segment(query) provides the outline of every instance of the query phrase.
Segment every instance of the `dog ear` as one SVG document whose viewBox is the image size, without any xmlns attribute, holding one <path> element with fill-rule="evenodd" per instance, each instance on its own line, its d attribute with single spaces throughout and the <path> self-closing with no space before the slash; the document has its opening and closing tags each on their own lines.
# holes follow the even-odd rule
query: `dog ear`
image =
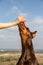
<svg viewBox="0 0 43 65">
<path fill-rule="evenodd" d="M 32 36 L 32 38 L 36 37 L 36 32 L 38 31 L 33 31 L 35 32 L 31 32 Z"/>
</svg>

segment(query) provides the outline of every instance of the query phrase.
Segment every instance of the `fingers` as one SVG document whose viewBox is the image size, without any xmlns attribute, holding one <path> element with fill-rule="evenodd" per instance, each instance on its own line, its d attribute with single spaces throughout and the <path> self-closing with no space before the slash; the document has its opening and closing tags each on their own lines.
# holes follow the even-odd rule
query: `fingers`
<svg viewBox="0 0 43 65">
<path fill-rule="evenodd" d="M 19 16 L 17 19 L 20 21 L 18 22 L 25 22 L 26 20 L 27 19 L 23 16 Z"/>
</svg>

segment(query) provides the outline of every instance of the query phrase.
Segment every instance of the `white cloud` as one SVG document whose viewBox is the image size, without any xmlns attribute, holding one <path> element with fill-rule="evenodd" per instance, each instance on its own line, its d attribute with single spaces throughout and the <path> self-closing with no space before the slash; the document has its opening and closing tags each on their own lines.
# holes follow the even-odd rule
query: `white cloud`
<svg viewBox="0 0 43 65">
<path fill-rule="evenodd" d="M 39 16 L 38 16 L 36 17 L 35 17 L 31 20 L 28 22 L 26 22 L 27 27 L 32 31 L 33 31 L 37 30 L 39 34 L 39 30 L 41 33 L 43 29 L 43 17 Z"/>
<path fill-rule="evenodd" d="M 11 27 L 7 29 L 14 30 L 15 28 L 15 27 Z"/>
<path fill-rule="evenodd" d="M 5 38 L 5 35 L 0 35 L 0 38 Z"/>
<path fill-rule="evenodd" d="M 27 16 L 28 16 L 27 13 L 24 13 L 20 12 L 20 15 Z"/>
<path fill-rule="evenodd" d="M 8 9 L 10 10 L 5 13 L 6 16 L 10 16 L 11 14 L 15 14 L 20 15 L 27 16 L 28 14 L 21 11 L 17 6 L 14 6 L 10 9 Z"/>
<path fill-rule="evenodd" d="M 14 13 L 20 10 L 17 9 L 19 8 L 15 6 L 14 6 L 11 8 L 11 12 Z"/>
<path fill-rule="evenodd" d="M 17 31 L 18 27 L 16 26 L 8 28 L 9 30 L 13 31 Z"/>
<path fill-rule="evenodd" d="M 12 8 L 8 10 L 5 14 L 6 16 L 10 16 L 12 14 L 16 13 L 18 9 L 16 6 L 13 6 Z"/>
<path fill-rule="evenodd" d="M 14 33 L 10 34 L 5 33 L 0 35 L 0 39 L 5 39 L 3 40 L 12 39 L 17 39 L 17 38 L 16 34 L 12 34 Z"/>
<path fill-rule="evenodd" d="M 43 18 L 40 16 L 36 17 L 35 17 L 33 21 L 34 23 L 39 24 L 43 24 Z"/>
</svg>

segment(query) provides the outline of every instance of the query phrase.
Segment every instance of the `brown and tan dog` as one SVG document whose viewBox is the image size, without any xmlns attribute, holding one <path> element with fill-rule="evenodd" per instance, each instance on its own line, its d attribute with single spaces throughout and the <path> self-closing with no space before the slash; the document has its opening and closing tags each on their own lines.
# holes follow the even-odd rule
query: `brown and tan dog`
<svg viewBox="0 0 43 65">
<path fill-rule="evenodd" d="M 12 27 L 11 26 L 19 25 L 18 26 L 21 39 L 22 47 L 22 53 L 20 58 L 17 64 L 18 65 L 39 65 L 35 56 L 34 50 L 32 42 L 32 38 L 34 38 L 36 34 L 36 30 L 35 32 L 31 32 L 25 25 L 24 23 L 26 20 L 23 16 L 19 16 L 15 21 L 7 23 L 0 23 L 0 29 Z"/>
<path fill-rule="evenodd" d="M 17 64 L 18 65 L 39 65 L 37 60 L 35 56 L 34 47 L 33 49 L 32 39 L 36 36 L 36 32 L 38 31 L 31 32 L 29 29 L 30 28 L 27 28 L 23 22 L 18 24 L 19 32 L 21 39 L 22 49 L 22 53 L 20 58 Z"/>
</svg>

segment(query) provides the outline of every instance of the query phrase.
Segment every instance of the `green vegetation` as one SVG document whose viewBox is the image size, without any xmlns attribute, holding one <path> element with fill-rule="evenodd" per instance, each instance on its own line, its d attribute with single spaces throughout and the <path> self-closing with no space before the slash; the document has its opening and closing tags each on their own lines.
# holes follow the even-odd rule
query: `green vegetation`
<svg viewBox="0 0 43 65">
<path fill-rule="evenodd" d="M 2 52 L 4 53 L 0 53 L 0 65 L 4 65 L 2 64 L 7 65 L 16 65 L 17 61 L 18 61 L 20 56 L 20 52 L 18 52 L 10 53 L 12 52 L 8 53 L 10 52 L 6 53 Z M 43 65 L 43 52 L 42 54 L 38 53 L 36 53 L 36 56 L 39 63 L 39 65 Z"/>
<path fill-rule="evenodd" d="M 12 65 L 16 65 L 13 63 L 9 64 Z"/>
<path fill-rule="evenodd" d="M 43 65 L 43 63 L 42 63 L 38 65 Z"/>
<path fill-rule="evenodd" d="M 2 62 L 11 61 L 15 60 L 16 62 L 19 58 L 20 57 L 15 57 L 9 56 L 11 57 L 0 57 L 0 61 Z"/>
</svg>

